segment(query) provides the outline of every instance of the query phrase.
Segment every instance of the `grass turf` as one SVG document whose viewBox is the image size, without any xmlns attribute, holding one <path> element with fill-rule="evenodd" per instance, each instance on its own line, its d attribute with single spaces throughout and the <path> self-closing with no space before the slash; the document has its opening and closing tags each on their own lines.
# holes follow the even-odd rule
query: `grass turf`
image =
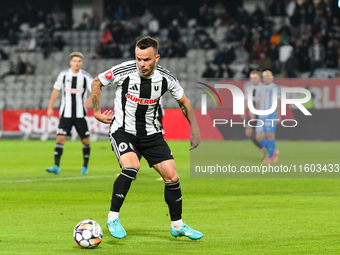
<svg viewBox="0 0 340 255">
<path fill-rule="evenodd" d="M 116 173 L 120 172 L 117 161 L 108 141 L 92 142 L 88 176 L 81 176 L 82 154 L 80 141 L 68 141 L 65 145 L 61 163 L 61 175 L 57 176 L 46 173 L 45 168 L 52 165 L 54 141 L 12 141 L 0 140 L 0 213 L 1 217 L 0 254 L 172 254 L 340 254 L 339 227 L 340 200 L 339 179 L 256 179 L 250 178 L 226 179 L 190 179 L 188 142 L 168 142 L 175 157 L 178 172 L 180 176 L 183 196 L 183 219 L 189 226 L 202 232 L 204 236 L 200 241 L 192 241 L 186 238 L 174 238 L 170 235 L 168 209 L 163 198 L 164 184 L 155 180 L 160 176 L 153 170 L 148 168 L 144 159 L 137 180 L 132 183 L 132 187 L 121 210 L 121 221 L 128 234 L 126 238 L 119 240 L 111 237 L 105 225 L 111 197 L 112 185 Z M 325 163 L 329 157 L 333 162 L 338 155 L 339 142 L 280 142 L 276 143 L 280 149 L 280 161 L 284 164 L 296 164 L 316 162 L 318 158 Z M 78 222 L 90 218 L 96 220 L 103 228 L 104 235 L 102 243 L 94 250 L 80 249 L 74 242 L 72 236 L 73 229 Z M 225 154 L 230 156 L 236 165 L 249 164 L 259 164 L 258 152 L 249 141 L 228 141 L 229 149 Z"/>
</svg>

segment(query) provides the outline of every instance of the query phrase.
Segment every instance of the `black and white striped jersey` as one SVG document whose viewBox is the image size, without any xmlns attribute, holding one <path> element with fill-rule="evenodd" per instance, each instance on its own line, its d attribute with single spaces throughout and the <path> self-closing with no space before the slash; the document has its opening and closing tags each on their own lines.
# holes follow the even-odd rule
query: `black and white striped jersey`
<svg viewBox="0 0 340 255">
<path fill-rule="evenodd" d="M 91 94 L 91 84 L 93 79 L 89 73 L 81 69 L 77 74 L 73 73 L 70 68 L 64 70 L 60 72 L 56 81 L 53 87 L 61 92 L 62 96 L 60 108 L 60 117 L 69 118 L 82 118 L 86 116 L 86 109 L 84 106 L 84 102 L 87 98 L 87 91 Z"/>
<path fill-rule="evenodd" d="M 114 103 L 114 119 L 111 125 L 110 132 L 112 133 L 121 128 L 132 135 L 141 136 L 150 135 L 161 131 L 157 126 L 155 122 L 159 105 L 159 100 L 168 90 L 176 100 L 181 99 L 184 93 L 176 77 L 168 70 L 158 65 L 157 64 L 152 75 L 148 77 L 143 76 L 139 71 L 136 61 L 132 60 L 119 64 L 104 72 L 98 75 L 98 77 L 104 86 L 111 85 L 115 85 L 116 89 Z"/>
<path fill-rule="evenodd" d="M 263 83 L 261 82 L 260 81 L 258 85 L 254 85 L 253 83 L 249 82 L 244 85 L 244 96 L 245 100 L 248 100 L 248 89 L 251 89 L 252 91 L 252 100 L 253 106 L 256 110 L 256 105 L 259 101 L 258 96 L 258 92 L 260 87 L 263 86 Z M 250 111 L 250 117 L 254 117 L 252 113 Z"/>
</svg>

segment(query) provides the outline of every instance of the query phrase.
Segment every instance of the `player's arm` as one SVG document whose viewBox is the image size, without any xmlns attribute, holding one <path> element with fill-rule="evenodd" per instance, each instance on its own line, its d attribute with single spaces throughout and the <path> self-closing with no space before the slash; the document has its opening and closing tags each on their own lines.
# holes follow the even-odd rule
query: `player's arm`
<svg viewBox="0 0 340 255">
<path fill-rule="evenodd" d="M 87 108 L 91 107 L 92 99 L 92 94 L 91 96 L 87 98 L 84 102 L 84 106 Z"/>
<path fill-rule="evenodd" d="M 54 88 L 51 94 L 50 100 L 47 111 L 47 115 L 49 118 L 53 116 L 53 106 L 55 102 L 58 97 L 59 93 L 59 90 L 55 89 Z"/>
<path fill-rule="evenodd" d="M 195 117 L 194 110 L 193 110 L 189 101 L 185 95 L 184 93 L 182 97 L 182 98 L 178 100 L 177 101 L 181 109 L 183 114 L 189 122 L 191 130 L 190 145 L 190 150 L 191 150 L 197 147 L 201 141 L 200 131 L 199 130 L 197 122 Z"/>
<path fill-rule="evenodd" d="M 91 94 L 93 109 L 94 117 L 99 121 L 104 123 L 109 124 L 112 122 L 113 111 L 111 110 L 107 110 L 102 113 L 101 114 L 100 102 L 102 89 L 103 85 L 97 76 L 93 81 L 91 85 Z"/>
</svg>

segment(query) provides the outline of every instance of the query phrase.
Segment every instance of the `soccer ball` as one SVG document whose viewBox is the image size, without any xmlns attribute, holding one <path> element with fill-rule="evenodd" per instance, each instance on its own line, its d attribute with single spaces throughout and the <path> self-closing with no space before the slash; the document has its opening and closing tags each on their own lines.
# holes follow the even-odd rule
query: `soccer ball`
<svg viewBox="0 0 340 255">
<path fill-rule="evenodd" d="M 73 233 L 73 237 L 77 245 L 82 248 L 94 248 L 98 246 L 101 243 L 103 235 L 102 229 L 101 227 L 96 221 L 92 220 L 84 220 L 80 222 L 79 222 L 74 229 Z"/>
</svg>

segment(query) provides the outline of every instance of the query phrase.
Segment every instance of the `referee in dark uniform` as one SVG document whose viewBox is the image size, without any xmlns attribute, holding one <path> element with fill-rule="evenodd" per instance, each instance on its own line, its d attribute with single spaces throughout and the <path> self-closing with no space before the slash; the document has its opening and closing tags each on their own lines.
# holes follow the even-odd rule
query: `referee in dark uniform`
<svg viewBox="0 0 340 255">
<path fill-rule="evenodd" d="M 75 127 L 83 145 L 83 155 L 84 161 L 80 174 L 88 174 L 88 164 L 90 153 L 89 133 L 86 117 L 86 108 L 91 107 L 91 96 L 87 99 L 87 92 L 91 93 L 91 84 L 93 79 L 89 73 L 81 69 L 83 61 L 83 54 L 80 52 L 74 52 L 70 54 L 70 68 L 65 70 L 61 71 L 53 87 L 54 87 L 51 96 L 47 112 L 48 117 L 53 116 L 53 106 L 60 92 L 62 92 L 62 96 L 59 115 L 60 117 L 54 153 L 54 165 L 46 169 L 47 172 L 56 174 L 60 174 L 60 159 L 63 152 L 63 146 L 66 141 L 66 136 L 70 136 L 72 127 Z"/>
</svg>

